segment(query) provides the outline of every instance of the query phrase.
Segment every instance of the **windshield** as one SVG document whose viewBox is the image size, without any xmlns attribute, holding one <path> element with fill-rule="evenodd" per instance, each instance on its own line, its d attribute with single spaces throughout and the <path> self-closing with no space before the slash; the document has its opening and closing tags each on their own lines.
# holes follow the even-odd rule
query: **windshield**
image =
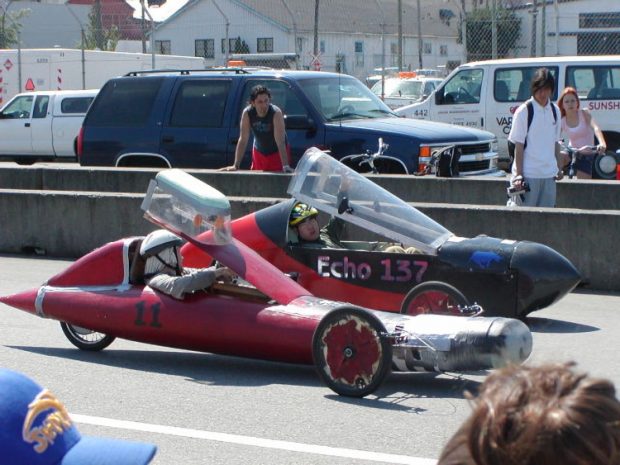
<svg viewBox="0 0 620 465">
<path fill-rule="evenodd" d="M 428 254 L 436 254 L 438 249 L 452 234 L 451 232 L 413 207 L 358 173 L 352 170 L 324 152 L 314 147 L 306 152 L 298 164 L 294 175 L 290 182 L 287 192 L 297 199 L 333 216 L 338 216 L 344 220 L 393 240 L 407 247 L 412 246 Z"/>
<path fill-rule="evenodd" d="M 208 244 L 223 245 L 231 241 L 230 220 L 230 203 L 224 195 L 215 189 L 194 177 L 178 169 L 161 170 L 150 183 L 141 207 L 148 219 L 161 226 L 179 235 L 192 238 L 199 242 L 204 241 Z M 212 231 L 213 235 L 201 235 L 207 231 Z"/>
<path fill-rule="evenodd" d="M 349 76 L 317 78 L 305 80 L 300 80 L 299 83 L 315 108 L 328 122 L 349 119 L 383 118 L 387 116 L 397 116 L 384 103 L 363 84 L 356 79 Z"/>
</svg>

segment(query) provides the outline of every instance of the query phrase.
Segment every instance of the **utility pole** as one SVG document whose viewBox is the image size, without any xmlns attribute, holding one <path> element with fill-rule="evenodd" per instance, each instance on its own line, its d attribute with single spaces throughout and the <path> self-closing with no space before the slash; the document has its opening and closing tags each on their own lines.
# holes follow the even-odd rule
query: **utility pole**
<svg viewBox="0 0 620 465">
<path fill-rule="evenodd" d="M 319 0 L 315 0 L 314 24 L 314 34 L 313 53 L 314 57 L 317 57 L 319 53 L 318 29 L 319 23 Z"/>
<path fill-rule="evenodd" d="M 401 72 L 403 68 L 403 30 L 402 7 L 402 0 L 398 0 L 397 4 L 398 8 L 398 41 L 397 39 L 398 47 L 398 68 Z"/>
<path fill-rule="evenodd" d="M 417 13 L 418 43 L 418 51 L 419 65 L 419 69 L 423 69 L 423 47 L 422 30 L 421 11 L 420 4 L 420 0 L 417 0 Z"/>
</svg>

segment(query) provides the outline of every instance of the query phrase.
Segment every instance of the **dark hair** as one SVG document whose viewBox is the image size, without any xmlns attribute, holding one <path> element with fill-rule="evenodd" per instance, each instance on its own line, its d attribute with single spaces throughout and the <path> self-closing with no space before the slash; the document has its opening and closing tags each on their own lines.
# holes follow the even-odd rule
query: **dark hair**
<svg viewBox="0 0 620 465">
<path fill-rule="evenodd" d="M 520 366 L 510 366 L 491 374 L 481 386 L 479 395 L 473 402 L 473 410 L 471 415 L 443 449 L 438 465 L 554 465 L 616 465 L 620 463 L 620 403 L 616 398 L 614 385 L 608 380 L 592 378 L 585 374 L 573 372 L 574 363 L 561 364 L 548 364 L 536 367 Z"/>
<path fill-rule="evenodd" d="M 577 107 L 579 110 L 580 106 L 580 100 L 577 92 L 575 88 L 569 86 L 564 89 L 558 99 L 557 104 L 560 110 L 562 118 L 566 115 L 566 111 L 564 107 L 564 97 L 569 94 L 573 94 L 577 101 Z"/>
<path fill-rule="evenodd" d="M 546 88 L 550 88 L 551 92 L 553 92 L 555 88 L 555 80 L 553 76 L 546 67 L 537 69 L 531 82 L 531 95 L 533 96 L 538 90 Z"/>
<path fill-rule="evenodd" d="M 266 94 L 269 98 L 271 98 L 271 94 L 269 90 L 266 86 L 262 85 L 256 85 L 251 89 L 250 98 L 250 102 L 254 102 L 258 96 L 258 95 L 262 94 Z"/>
</svg>

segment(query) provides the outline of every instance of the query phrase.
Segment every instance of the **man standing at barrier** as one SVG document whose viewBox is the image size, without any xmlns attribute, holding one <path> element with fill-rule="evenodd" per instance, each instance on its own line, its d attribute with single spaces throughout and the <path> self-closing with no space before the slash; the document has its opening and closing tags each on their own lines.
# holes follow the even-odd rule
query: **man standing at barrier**
<svg viewBox="0 0 620 465">
<path fill-rule="evenodd" d="M 531 98 L 525 102 L 515 111 L 508 140 L 514 144 L 514 160 L 512 164 L 511 189 L 521 194 L 514 197 L 517 205 L 530 206 L 555 207 L 556 202 L 556 181 L 563 177 L 559 146 L 558 141 L 560 137 L 560 126 L 559 109 L 550 99 L 555 87 L 555 80 L 547 68 L 541 68 L 536 71 L 531 83 Z"/>
</svg>

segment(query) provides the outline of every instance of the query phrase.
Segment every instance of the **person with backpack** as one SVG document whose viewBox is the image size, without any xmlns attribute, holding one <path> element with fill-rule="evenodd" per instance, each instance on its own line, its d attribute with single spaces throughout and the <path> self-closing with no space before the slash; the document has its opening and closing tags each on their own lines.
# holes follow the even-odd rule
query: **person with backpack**
<svg viewBox="0 0 620 465">
<path fill-rule="evenodd" d="M 555 80 L 547 68 L 538 68 L 535 73 L 531 83 L 531 98 L 518 107 L 513 116 L 511 130 L 508 137 L 509 143 L 514 144 L 514 158 L 511 171 L 511 185 L 515 191 L 521 191 L 518 204 L 525 206 L 531 206 L 554 207 L 556 203 L 556 181 L 563 177 L 562 168 L 563 164 L 558 143 L 560 136 L 560 128 L 559 109 L 550 99 L 555 87 Z"/>
</svg>

